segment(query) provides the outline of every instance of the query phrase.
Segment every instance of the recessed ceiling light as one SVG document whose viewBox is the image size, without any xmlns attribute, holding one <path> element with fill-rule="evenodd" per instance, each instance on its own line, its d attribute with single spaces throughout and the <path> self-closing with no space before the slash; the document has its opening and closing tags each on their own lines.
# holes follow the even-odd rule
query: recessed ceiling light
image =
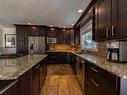
<svg viewBox="0 0 127 95">
<path fill-rule="evenodd" d="M 50 25 L 50 27 L 53 27 L 53 25 Z"/>
<path fill-rule="evenodd" d="M 63 27 L 66 28 L 66 26 Z"/>
<path fill-rule="evenodd" d="M 80 13 L 82 13 L 84 11 L 81 9 L 77 11 Z"/>
<path fill-rule="evenodd" d="M 36 29 L 38 27 L 33 27 L 31 28 Z"/>
<path fill-rule="evenodd" d="M 74 24 L 70 24 L 73 26 L 74 26 Z"/>
<path fill-rule="evenodd" d="M 28 23 L 28 25 L 31 25 L 33 23 Z"/>
</svg>

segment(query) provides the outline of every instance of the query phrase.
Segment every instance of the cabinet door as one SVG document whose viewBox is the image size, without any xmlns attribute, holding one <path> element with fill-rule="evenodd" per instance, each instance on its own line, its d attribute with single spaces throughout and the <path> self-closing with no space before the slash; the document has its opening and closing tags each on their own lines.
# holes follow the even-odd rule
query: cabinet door
<svg viewBox="0 0 127 95">
<path fill-rule="evenodd" d="M 0 94 L 1 95 L 18 95 L 17 88 L 17 82 L 15 83 L 4 92 L 5 93 Z"/>
<path fill-rule="evenodd" d="M 95 19 L 96 24 L 95 27 L 96 25 L 95 34 L 95 41 L 101 41 L 106 40 L 112 38 L 110 37 L 111 27 L 111 0 L 101 0 L 97 6 L 96 5 L 95 12 L 95 17 L 96 21 Z"/>
<path fill-rule="evenodd" d="M 74 35 L 74 40 L 75 44 L 78 44 L 79 46 L 80 42 L 80 26 L 78 26 L 75 28 Z"/>
<path fill-rule="evenodd" d="M 48 28 L 47 31 L 47 37 L 52 38 L 57 38 L 57 34 L 58 30 L 57 28 Z"/>
<path fill-rule="evenodd" d="M 117 4 L 118 6 L 117 10 L 118 9 L 117 13 L 118 11 L 118 31 L 115 31 L 118 33 L 115 33 L 118 39 L 119 38 L 126 38 L 127 36 L 127 30 L 126 32 L 127 24 L 127 0 L 115 0 L 119 3 Z"/>
</svg>

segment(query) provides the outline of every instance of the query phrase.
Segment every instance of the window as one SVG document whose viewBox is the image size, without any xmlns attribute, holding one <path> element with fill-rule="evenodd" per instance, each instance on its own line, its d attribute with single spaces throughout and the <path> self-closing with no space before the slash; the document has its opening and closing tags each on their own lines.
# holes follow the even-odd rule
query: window
<svg viewBox="0 0 127 95">
<path fill-rule="evenodd" d="M 92 21 L 88 22 L 81 30 L 81 35 L 80 33 L 81 37 L 81 48 L 84 48 L 92 50 L 97 50 L 97 43 L 92 40 Z"/>
</svg>

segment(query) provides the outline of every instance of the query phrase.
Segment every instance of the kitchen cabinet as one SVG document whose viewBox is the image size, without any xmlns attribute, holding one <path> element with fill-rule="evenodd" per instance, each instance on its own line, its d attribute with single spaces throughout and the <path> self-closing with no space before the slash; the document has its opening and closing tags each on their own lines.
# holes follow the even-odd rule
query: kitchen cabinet
<svg viewBox="0 0 127 95">
<path fill-rule="evenodd" d="M 48 64 L 66 64 L 67 63 L 66 60 L 66 53 L 64 52 L 49 52 L 47 53 L 48 55 L 47 61 L 48 59 Z"/>
<path fill-rule="evenodd" d="M 75 28 L 74 38 L 75 44 L 80 45 L 80 25 Z"/>
<path fill-rule="evenodd" d="M 41 61 L 33 67 L 33 68 L 29 70 L 21 76 L 18 78 L 18 95 L 39 95 L 41 90 L 43 86 L 43 84 L 46 78 L 47 72 L 47 64 L 46 66 L 47 62 L 47 59 L 44 59 Z"/>
<path fill-rule="evenodd" d="M 32 95 L 32 87 L 31 89 L 32 85 L 32 70 L 31 69 L 24 74 L 18 78 L 18 95 Z"/>
<path fill-rule="evenodd" d="M 58 44 L 70 44 L 70 30 L 68 29 L 61 29 L 63 28 L 59 29 L 58 34 L 57 40 Z"/>
<path fill-rule="evenodd" d="M 111 0 L 101 0 L 98 4 L 95 9 L 95 16 L 96 14 L 95 18 L 96 24 L 95 41 L 100 41 L 107 40 L 111 38 L 109 33 L 111 32 Z"/>
<path fill-rule="evenodd" d="M 114 2 L 117 6 L 118 7 L 114 6 L 114 11 L 116 9 L 118 10 L 114 12 L 117 13 L 117 17 L 116 18 L 118 21 L 114 23 L 117 23 L 117 26 L 115 26 L 116 24 L 114 26 L 114 36 L 117 38 L 126 38 L 127 36 L 127 31 L 126 30 L 127 24 L 126 20 L 127 22 L 127 7 L 126 3 L 127 5 L 127 0 L 112 0 L 114 1 L 113 4 Z"/>
<path fill-rule="evenodd" d="M 17 55 L 21 55 L 28 54 L 28 36 L 45 36 L 45 34 L 47 30 L 46 26 L 37 26 L 23 25 L 15 25 L 16 27 L 16 38 L 17 42 L 16 40 L 17 45 L 16 50 L 17 48 Z"/>
<path fill-rule="evenodd" d="M 48 27 L 47 32 L 47 37 L 52 38 L 57 38 L 57 36 L 58 28 L 50 27 Z"/>
<path fill-rule="evenodd" d="M 7 91 L 5 91 L 1 94 L 0 95 L 18 95 L 17 88 L 17 82 L 16 80 L 13 84 L 12 82 L 10 87 L 5 90 Z"/>
<path fill-rule="evenodd" d="M 71 53 L 71 66 L 75 75 L 76 75 L 76 65 L 77 67 L 76 62 L 76 55 L 75 55 Z"/>
<path fill-rule="evenodd" d="M 27 27 L 23 26 L 22 25 L 22 29 L 20 26 L 16 26 L 16 38 L 17 42 L 16 40 L 17 46 L 17 54 L 25 54 L 26 53 L 27 55 L 28 51 L 28 36 L 29 32 Z"/>
<path fill-rule="evenodd" d="M 86 73 L 87 71 L 86 76 L 86 84 L 87 82 L 86 90 L 86 95 L 118 95 L 117 90 L 118 88 L 117 87 L 118 77 L 117 77 L 114 75 L 94 65 L 88 62 L 87 61 L 86 69 L 87 67 Z"/>
<path fill-rule="evenodd" d="M 95 41 L 113 40 L 116 39 L 125 39 L 127 36 L 126 28 L 127 26 L 126 22 L 127 18 L 126 19 L 127 14 L 125 13 L 127 13 L 127 9 L 126 5 L 127 1 L 125 0 L 99 0 L 100 2 L 99 1 L 95 8 L 95 28 L 96 26 L 95 33 Z"/>
</svg>

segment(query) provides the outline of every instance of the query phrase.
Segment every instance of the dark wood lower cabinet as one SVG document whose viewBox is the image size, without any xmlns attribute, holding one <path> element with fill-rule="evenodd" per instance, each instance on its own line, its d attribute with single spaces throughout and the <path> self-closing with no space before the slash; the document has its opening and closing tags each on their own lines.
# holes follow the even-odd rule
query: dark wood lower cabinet
<svg viewBox="0 0 127 95">
<path fill-rule="evenodd" d="M 47 57 L 48 63 L 49 64 L 66 64 L 67 63 L 66 52 L 49 52 L 47 53 L 48 55 L 48 59 Z"/>
<path fill-rule="evenodd" d="M 86 73 L 86 95 L 127 95 L 125 94 L 118 94 L 118 90 L 120 90 L 119 88 L 119 84 L 121 84 L 119 80 L 119 77 L 116 76 L 96 66 L 88 62 L 87 62 L 88 64 L 86 66 L 86 70 L 87 68 Z"/>
<path fill-rule="evenodd" d="M 18 95 L 39 95 L 42 88 L 44 82 L 46 78 L 47 72 L 46 59 L 45 59 L 41 61 L 31 69 L 24 74 L 20 77 L 19 76 L 18 83 Z"/>
<path fill-rule="evenodd" d="M 11 84 L 11 85 L 6 91 L 1 94 L 0 95 L 19 95 L 17 91 L 17 81 L 15 81 L 15 82 Z"/>
</svg>

